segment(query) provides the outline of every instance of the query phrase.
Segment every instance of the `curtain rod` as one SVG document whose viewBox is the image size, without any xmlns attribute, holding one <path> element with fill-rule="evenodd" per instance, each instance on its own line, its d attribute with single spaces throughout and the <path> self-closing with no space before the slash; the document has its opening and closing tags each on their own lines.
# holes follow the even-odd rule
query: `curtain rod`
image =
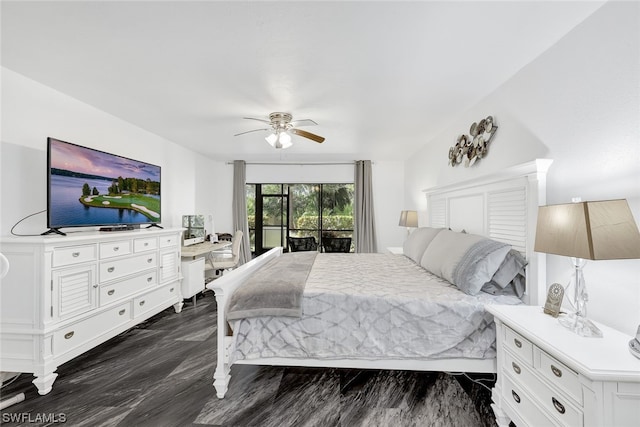
<svg viewBox="0 0 640 427">
<path fill-rule="evenodd" d="M 302 166 L 303 165 L 354 165 L 355 161 L 350 162 L 316 162 L 318 163 L 310 162 L 245 162 L 246 165 L 280 165 L 278 166 L 298 165 Z M 226 165 L 233 165 L 235 162 L 226 162 Z"/>
</svg>

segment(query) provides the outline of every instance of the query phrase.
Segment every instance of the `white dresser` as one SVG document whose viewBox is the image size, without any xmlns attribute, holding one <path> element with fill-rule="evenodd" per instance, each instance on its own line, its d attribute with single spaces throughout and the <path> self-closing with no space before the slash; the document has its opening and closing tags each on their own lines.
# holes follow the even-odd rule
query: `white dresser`
<svg viewBox="0 0 640 427">
<path fill-rule="evenodd" d="M 628 342 L 632 337 L 602 325 L 598 325 L 604 333 L 604 338 L 587 338 L 579 336 L 560 325 L 557 319 L 543 313 L 542 307 L 534 306 L 486 306 L 486 310 L 494 315 L 497 328 L 497 381 L 492 393 L 493 407 L 498 425 L 505 426 L 512 420 L 518 427 L 531 426 L 611 426 L 620 427 L 640 425 L 640 360 L 631 355 L 628 348 Z"/>
<path fill-rule="evenodd" d="M 0 285 L 0 371 L 34 373 L 34 382 L 40 394 L 48 394 L 57 376 L 55 372 L 58 366 L 173 305 L 177 313 L 182 309 L 182 298 L 180 290 L 180 249 L 182 229 L 143 229 L 123 232 L 74 232 L 66 236 L 4 237 L 0 240 L 0 250 L 9 260 L 10 270 Z"/>
</svg>

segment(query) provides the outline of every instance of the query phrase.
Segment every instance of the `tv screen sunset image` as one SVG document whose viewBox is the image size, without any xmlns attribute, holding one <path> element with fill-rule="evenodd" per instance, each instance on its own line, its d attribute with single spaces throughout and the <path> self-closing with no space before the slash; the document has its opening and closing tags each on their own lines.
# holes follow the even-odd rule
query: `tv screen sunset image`
<svg viewBox="0 0 640 427">
<path fill-rule="evenodd" d="M 51 139 L 50 150 L 49 192 L 50 226 L 55 227 L 89 225 L 125 224 L 160 223 L 160 167 L 146 163 L 61 141 Z"/>
</svg>

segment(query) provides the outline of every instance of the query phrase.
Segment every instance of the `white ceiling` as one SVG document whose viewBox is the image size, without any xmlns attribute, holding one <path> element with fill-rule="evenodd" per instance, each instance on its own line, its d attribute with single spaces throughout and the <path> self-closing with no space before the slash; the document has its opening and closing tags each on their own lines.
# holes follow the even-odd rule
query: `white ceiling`
<svg viewBox="0 0 640 427">
<path fill-rule="evenodd" d="M 273 161 L 324 161 L 366 159 L 404 160 L 415 152 L 465 109 L 470 108 L 556 42 L 602 5 L 603 1 L 394 2 L 210 1 L 124 1 L 22 2 L 2 1 L 2 65 L 167 139 L 213 158 Z M 265 131 L 233 137 L 237 133 L 262 126 L 243 117 L 267 117 L 271 111 L 291 112 L 295 119 L 311 118 L 320 125 L 303 129 L 327 137 L 323 145 L 295 136 L 292 149 L 274 150 L 264 141 Z"/>
</svg>

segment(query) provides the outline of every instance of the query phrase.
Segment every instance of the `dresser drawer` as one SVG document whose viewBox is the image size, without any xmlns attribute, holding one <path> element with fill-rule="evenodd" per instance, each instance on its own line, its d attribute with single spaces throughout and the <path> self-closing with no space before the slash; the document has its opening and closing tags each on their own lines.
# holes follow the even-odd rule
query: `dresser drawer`
<svg viewBox="0 0 640 427">
<path fill-rule="evenodd" d="M 127 258 L 110 261 L 101 261 L 99 271 L 100 282 L 104 283 L 114 279 L 122 277 L 153 268 L 157 267 L 157 255 L 154 251 L 153 253 L 144 254 Z"/>
<path fill-rule="evenodd" d="M 97 259 L 97 252 L 96 245 L 90 244 L 92 245 L 83 245 L 66 247 L 54 248 L 53 253 L 53 267 L 63 266 L 77 264 L 89 261 L 93 261 Z"/>
<path fill-rule="evenodd" d="M 537 368 L 541 374 L 545 377 L 552 383 L 575 399 L 581 406 L 583 402 L 581 385 L 577 374 L 565 365 L 549 355 L 540 349 L 535 350 L 540 352 L 540 366 Z"/>
<path fill-rule="evenodd" d="M 126 297 L 133 294 L 144 290 L 157 284 L 157 271 L 153 270 L 153 271 L 107 285 L 101 286 L 100 291 L 100 305 L 103 306 Z"/>
<path fill-rule="evenodd" d="M 535 404 L 533 399 L 525 392 L 523 387 L 513 382 L 508 376 L 504 376 L 502 395 L 503 400 L 511 409 L 515 413 L 529 426 L 533 427 L 542 426 L 552 426 L 556 424 L 548 418 L 546 414 Z M 524 427 L 526 426 L 517 426 Z"/>
<path fill-rule="evenodd" d="M 160 236 L 159 238 L 160 242 L 160 248 L 165 248 L 169 247 L 178 246 L 179 239 L 177 235 L 168 235 L 164 236 Z"/>
<path fill-rule="evenodd" d="M 158 242 L 156 237 L 152 237 L 148 238 L 140 238 L 134 239 L 134 252 L 138 253 L 144 251 L 153 250 L 158 247 Z"/>
<path fill-rule="evenodd" d="M 105 311 L 63 328 L 55 332 L 53 338 L 53 353 L 59 355 L 83 345 L 105 333 L 129 321 L 131 317 L 130 303 L 128 302 Z"/>
<path fill-rule="evenodd" d="M 101 243 L 99 248 L 100 258 L 104 259 L 130 254 L 132 251 L 132 244 L 130 240 L 126 240 L 122 241 L 110 242 Z"/>
<path fill-rule="evenodd" d="M 520 335 L 511 329 L 505 326 L 505 339 L 504 343 L 505 347 L 509 349 L 512 353 L 516 355 L 530 366 L 533 366 L 533 346 L 531 342 Z"/>
<path fill-rule="evenodd" d="M 178 284 L 174 284 L 151 291 L 147 294 L 134 299 L 134 317 L 136 317 L 154 309 L 161 305 L 174 301 L 178 303 Z"/>
</svg>

